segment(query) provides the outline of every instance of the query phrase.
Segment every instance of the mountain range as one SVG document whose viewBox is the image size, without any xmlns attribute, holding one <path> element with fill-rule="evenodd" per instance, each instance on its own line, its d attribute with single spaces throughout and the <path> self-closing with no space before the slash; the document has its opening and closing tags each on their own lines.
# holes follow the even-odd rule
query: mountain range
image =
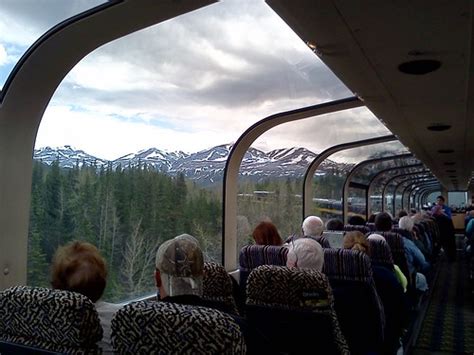
<svg viewBox="0 0 474 355">
<path fill-rule="evenodd" d="M 119 166 L 123 168 L 141 166 L 145 166 L 173 175 L 182 172 L 188 178 L 194 180 L 201 185 L 205 185 L 222 180 L 225 163 L 232 148 L 232 144 L 224 144 L 190 154 L 185 153 L 181 151 L 171 152 L 154 148 L 145 149 L 135 153 L 131 153 L 111 161 L 101 159 L 68 145 L 56 148 L 45 147 L 34 150 L 34 159 L 49 165 L 55 161 L 59 161 L 59 166 L 65 168 L 71 168 L 84 165 L 91 166 L 95 165 L 99 169 L 110 165 L 115 169 Z M 241 164 L 240 175 L 257 181 L 263 178 L 286 178 L 303 177 L 308 166 L 318 154 L 301 147 L 276 149 L 269 152 L 265 152 L 251 147 L 246 153 Z M 349 164 L 339 163 L 326 159 L 319 168 L 316 174 L 324 175 L 329 171 L 345 172 L 353 165 Z"/>
</svg>

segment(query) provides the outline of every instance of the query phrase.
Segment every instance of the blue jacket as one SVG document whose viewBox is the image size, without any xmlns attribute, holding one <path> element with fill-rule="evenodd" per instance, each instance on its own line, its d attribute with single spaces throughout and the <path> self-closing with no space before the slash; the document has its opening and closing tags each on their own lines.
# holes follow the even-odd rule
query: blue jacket
<svg viewBox="0 0 474 355">
<path fill-rule="evenodd" d="M 426 260 L 423 254 L 413 241 L 407 238 L 404 238 L 404 247 L 410 274 L 415 273 L 413 272 L 419 271 L 423 273 L 427 271 L 430 267 L 430 264 Z"/>
</svg>

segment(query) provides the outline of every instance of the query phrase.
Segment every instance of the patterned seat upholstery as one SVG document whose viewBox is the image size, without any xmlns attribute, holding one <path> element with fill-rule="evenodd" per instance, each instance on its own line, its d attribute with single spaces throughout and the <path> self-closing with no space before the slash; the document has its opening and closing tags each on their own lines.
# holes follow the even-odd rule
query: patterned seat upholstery
<svg viewBox="0 0 474 355">
<path fill-rule="evenodd" d="M 393 270 L 394 264 L 393 258 L 390 247 L 386 241 L 382 240 L 374 240 L 368 239 L 370 246 L 370 258 L 373 265 L 383 266 Z"/>
<path fill-rule="evenodd" d="M 247 245 L 241 249 L 239 257 L 239 276 L 240 280 L 239 285 L 239 301 L 238 307 L 242 315 L 245 311 L 246 289 L 247 280 L 251 271 L 259 266 L 266 265 L 286 266 L 288 248 L 283 246 L 259 245 Z"/>
<path fill-rule="evenodd" d="M 99 353 L 99 349 L 96 344 L 102 337 L 102 328 L 94 305 L 87 297 L 74 292 L 22 286 L 16 286 L 0 292 L 0 341 L 18 345 L 23 346 L 55 352 L 73 354 L 92 354 Z"/>
<path fill-rule="evenodd" d="M 114 350 L 120 354 L 244 354 L 246 350 L 245 342 L 238 325 L 231 316 L 217 310 L 209 308 L 164 302 L 152 302 L 140 301 L 126 305 L 118 311 L 112 321 L 112 332 L 111 337 Z"/>
<path fill-rule="evenodd" d="M 246 283 L 248 276 L 252 270 L 262 265 L 269 265 L 286 266 L 287 255 L 289 249 L 283 246 L 259 245 L 247 245 L 242 248 L 239 255 L 240 275 L 240 286 L 245 288 Z"/>
<path fill-rule="evenodd" d="M 202 298 L 207 301 L 221 304 L 223 309 L 230 313 L 238 314 L 236 302 L 233 295 L 233 287 L 231 277 L 222 265 L 212 262 L 205 262 L 204 265 L 203 290 L 203 294 Z"/>
<path fill-rule="evenodd" d="M 359 231 L 365 234 L 369 232 L 370 232 L 370 228 L 368 226 L 360 225 L 352 225 L 346 224 L 348 225 L 344 225 L 344 231 Z"/>
<path fill-rule="evenodd" d="M 320 354 L 348 353 L 348 347 L 339 327 L 338 319 L 334 310 L 334 300 L 331 288 L 325 275 L 315 270 L 290 268 L 281 266 L 265 265 L 253 270 L 248 278 L 246 311 L 248 322 L 266 336 L 281 353 L 290 354 L 308 353 L 308 349 L 317 349 Z"/>
<path fill-rule="evenodd" d="M 368 256 L 362 252 L 348 249 L 324 249 L 324 260 L 323 273 L 327 275 L 333 290 L 335 301 L 335 309 L 344 335 L 349 345 L 351 353 L 359 353 L 378 352 L 382 346 L 383 340 L 385 316 L 381 301 L 375 287 L 370 260 Z"/>
<path fill-rule="evenodd" d="M 392 253 L 393 259 L 395 264 L 399 266 L 400 269 L 407 278 L 407 280 L 411 280 L 411 278 L 408 267 L 404 245 L 403 237 L 399 234 L 395 232 L 391 232 L 384 231 L 386 232 L 375 232 L 378 234 L 382 235 L 385 239 L 390 247 Z"/>
</svg>

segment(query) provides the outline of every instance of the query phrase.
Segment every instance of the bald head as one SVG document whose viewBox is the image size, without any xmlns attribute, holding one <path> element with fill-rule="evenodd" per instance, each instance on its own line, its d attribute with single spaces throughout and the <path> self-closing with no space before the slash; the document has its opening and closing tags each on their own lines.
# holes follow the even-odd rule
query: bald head
<svg viewBox="0 0 474 355">
<path fill-rule="evenodd" d="M 305 236 L 309 236 L 316 237 L 322 235 L 324 228 L 324 224 L 320 217 L 313 216 L 309 216 L 303 221 L 302 228 L 303 232 Z"/>
</svg>

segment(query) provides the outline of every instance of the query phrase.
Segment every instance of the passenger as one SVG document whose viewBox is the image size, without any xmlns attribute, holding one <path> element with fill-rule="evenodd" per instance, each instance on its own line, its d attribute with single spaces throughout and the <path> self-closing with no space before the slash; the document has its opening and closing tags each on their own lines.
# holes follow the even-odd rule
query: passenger
<svg viewBox="0 0 474 355">
<path fill-rule="evenodd" d="M 253 231 L 252 236 L 255 241 L 256 245 L 272 245 L 279 246 L 283 244 L 283 240 L 280 236 L 276 227 L 272 222 L 261 221 Z"/>
<path fill-rule="evenodd" d="M 314 216 L 309 216 L 305 218 L 302 224 L 302 231 L 303 235 L 302 238 L 308 238 L 312 239 L 316 241 L 324 248 L 331 248 L 329 240 L 323 235 L 324 229 L 324 223 L 320 217 Z M 294 240 L 301 238 L 297 235 L 289 236 L 285 241 L 285 247 Z"/>
<path fill-rule="evenodd" d="M 468 257 L 471 257 L 473 251 L 472 248 L 474 237 L 473 239 L 474 233 L 474 210 L 471 210 L 467 212 L 470 216 L 470 219 L 469 219 L 465 229 L 465 253 L 466 251 Z"/>
<path fill-rule="evenodd" d="M 187 234 L 183 234 L 162 243 L 157 252 L 156 257 L 155 282 L 158 289 L 158 300 L 164 302 L 170 302 L 179 304 L 214 308 L 225 312 L 218 303 L 202 300 L 203 290 L 202 286 L 204 271 L 204 263 L 203 254 L 198 242 L 195 238 Z M 265 337 L 253 328 L 251 329 L 243 318 L 233 314 L 229 314 L 236 322 L 239 326 L 244 336 L 247 346 L 247 354 L 257 354 L 263 351 L 271 349 L 271 345 Z"/>
<path fill-rule="evenodd" d="M 375 223 L 375 219 L 378 213 L 372 213 L 369 217 L 367 223 Z"/>
<path fill-rule="evenodd" d="M 456 246 L 454 230 L 454 226 L 452 220 L 442 209 L 441 205 L 433 206 L 432 214 L 435 219 L 439 229 L 440 235 L 440 242 L 441 246 L 446 254 L 449 261 L 453 262 L 456 258 Z"/>
<path fill-rule="evenodd" d="M 358 231 L 351 231 L 346 233 L 343 239 L 343 248 L 346 249 L 358 250 L 370 256 L 370 254 L 369 250 L 370 246 L 367 240 L 367 239 L 362 232 Z"/>
<path fill-rule="evenodd" d="M 366 225 L 366 222 L 364 218 L 360 216 L 356 215 L 352 216 L 348 219 L 348 224 L 351 225 L 362 225 L 362 226 Z"/>
<path fill-rule="evenodd" d="M 77 292 L 89 298 L 95 305 L 103 330 L 103 338 L 98 344 L 104 353 L 113 353 L 110 337 L 111 329 L 111 320 L 121 305 L 108 303 L 99 300 L 103 294 L 106 284 L 107 273 L 105 261 L 95 246 L 86 242 L 74 241 L 58 248 L 55 253 L 52 264 L 51 284 L 54 289 L 59 289 Z"/>
<path fill-rule="evenodd" d="M 400 219 L 405 216 L 409 216 L 408 215 L 407 211 L 403 210 L 400 210 L 398 214 L 398 219 Z"/>
<path fill-rule="evenodd" d="M 340 219 L 336 218 L 330 218 L 326 223 L 326 230 L 331 231 L 343 231 L 344 229 L 344 224 Z"/>
<path fill-rule="evenodd" d="M 451 208 L 445 205 L 445 201 L 444 197 L 440 195 L 441 196 L 437 196 L 436 203 L 437 204 L 433 206 L 431 210 L 432 214 L 434 214 L 436 208 L 436 213 L 439 215 L 441 213 L 450 218 L 451 220 L 452 216 L 452 212 Z M 436 207 L 438 207 L 439 205 L 440 209 Z"/>
<path fill-rule="evenodd" d="M 399 283 L 402 287 L 405 293 L 407 291 L 408 281 L 406 277 L 401 270 L 397 264 L 394 264 L 394 273 Z M 374 234 L 370 234 L 367 238 L 369 240 L 379 240 L 386 241 L 385 239 L 382 235 L 373 233 Z"/>
<path fill-rule="evenodd" d="M 471 220 L 474 219 L 474 210 L 470 210 L 466 212 L 465 221 L 465 227 L 466 229 L 468 225 Z"/>
<path fill-rule="evenodd" d="M 423 254 L 413 241 L 402 234 L 404 241 L 404 248 L 408 266 L 411 275 L 416 275 L 416 289 L 423 292 L 427 290 L 428 286 L 424 275 L 428 272 L 430 268 L 430 264 L 426 260 Z M 414 223 L 412 219 L 407 216 L 405 216 L 400 219 L 399 224 L 399 228 L 408 232 L 411 233 L 413 229 Z M 419 270 L 423 275 L 417 275 Z"/>
<path fill-rule="evenodd" d="M 384 345 L 383 354 L 396 354 L 401 345 L 400 338 L 408 320 L 408 303 L 404 291 L 393 272 L 387 268 L 380 266 L 372 265 L 373 276 L 376 288 L 384 307 L 386 322 L 384 338 Z M 352 231 L 345 234 L 343 241 L 343 247 L 346 249 L 358 250 L 370 256 L 370 245 L 364 234 L 358 231 Z"/>
<path fill-rule="evenodd" d="M 313 269 L 318 271 L 322 271 L 323 266 L 324 262 L 324 252 L 322 246 L 312 238 L 300 238 L 295 240 L 294 240 L 288 245 L 287 264 L 285 264 L 289 267 L 304 268 Z"/>
<path fill-rule="evenodd" d="M 393 222 L 392 217 L 389 213 L 385 212 L 381 212 L 376 215 L 375 220 L 375 225 L 376 231 L 390 231 L 392 228 Z"/>
</svg>

